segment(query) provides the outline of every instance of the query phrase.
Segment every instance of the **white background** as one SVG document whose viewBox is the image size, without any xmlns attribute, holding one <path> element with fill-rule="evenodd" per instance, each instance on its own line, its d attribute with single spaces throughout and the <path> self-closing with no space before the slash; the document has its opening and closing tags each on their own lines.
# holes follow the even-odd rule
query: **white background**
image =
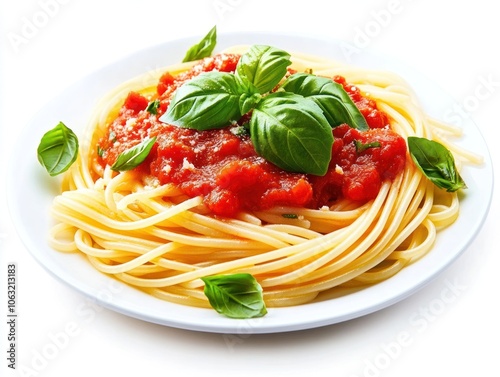
<svg viewBox="0 0 500 377">
<path fill-rule="evenodd" d="M 498 339 L 500 335 L 497 269 L 499 265 L 498 198 L 494 197 L 489 217 L 475 241 L 455 263 L 434 281 L 406 300 L 369 316 L 328 327 L 284 334 L 231 336 L 193 332 L 146 323 L 91 305 L 81 296 L 57 281 L 36 263 L 18 238 L 9 218 L 4 183 L 2 178 L 0 222 L 0 316 L 0 376 L 39 376 L 172 375 L 177 371 L 181 375 L 221 376 L 226 375 L 353 376 L 473 376 L 490 375 L 498 370 Z M 12 161 L 9 156 L 18 132 L 49 100 L 77 80 L 142 48 L 187 36 L 202 36 L 216 23 L 219 32 L 256 31 L 299 33 L 342 39 L 363 49 L 369 48 L 399 60 L 423 73 L 451 94 L 459 107 L 473 118 L 488 142 L 494 166 L 500 163 L 499 150 L 495 142 L 500 94 L 499 21 L 491 2 L 484 0 L 467 2 L 424 0 L 330 1 L 195 0 L 168 1 L 25 0 L 2 2 L 0 13 L 0 72 L 1 176 Z M 16 262 L 18 269 L 17 371 L 7 368 L 6 283 L 7 263 Z M 443 301 L 442 294 L 451 283 L 457 288 L 452 300 Z M 443 109 L 443 116 L 451 116 L 450 109 Z"/>
</svg>

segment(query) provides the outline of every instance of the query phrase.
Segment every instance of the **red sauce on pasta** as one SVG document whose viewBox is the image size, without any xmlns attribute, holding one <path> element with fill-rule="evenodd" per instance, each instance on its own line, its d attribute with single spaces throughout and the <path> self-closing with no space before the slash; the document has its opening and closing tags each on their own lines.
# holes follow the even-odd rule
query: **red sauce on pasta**
<svg viewBox="0 0 500 377">
<path fill-rule="evenodd" d="M 375 102 L 363 96 L 357 88 L 349 84 L 341 77 L 332 78 L 343 85 L 366 119 L 370 127 L 369 131 L 361 132 L 346 125 L 342 125 L 332 130 L 334 135 L 333 154 L 328 173 L 321 177 L 283 171 L 257 155 L 248 136 L 240 125 L 245 122 L 246 116 L 234 125 L 220 130 L 198 131 L 161 123 L 158 119 L 167 109 L 172 95 L 182 83 L 201 72 L 214 70 L 233 72 L 240 56 L 229 54 L 222 54 L 211 58 L 206 58 L 189 71 L 174 77 L 168 72 L 161 77 L 157 87 L 159 104 L 156 115 L 146 111 L 149 100 L 137 93 L 131 92 L 128 96 L 115 119 L 110 123 L 107 135 L 98 142 L 99 158 L 100 165 L 113 164 L 120 153 L 137 144 L 147 136 L 157 136 L 157 141 L 147 159 L 136 169 L 137 173 L 157 177 L 161 184 L 173 183 L 189 197 L 202 195 L 206 206 L 216 215 L 232 217 L 242 210 L 265 210 L 278 205 L 318 208 L 340 198 L 364 202 L 376 198 L 383 180 L 392 179 L 405 167 L 406 145 L 404 139 L 389 129 L 387 116 L 378 110 Z M 359 145 L 369 146 L 372 142 L 379 146 L 359 149 Z"/>
</svg>

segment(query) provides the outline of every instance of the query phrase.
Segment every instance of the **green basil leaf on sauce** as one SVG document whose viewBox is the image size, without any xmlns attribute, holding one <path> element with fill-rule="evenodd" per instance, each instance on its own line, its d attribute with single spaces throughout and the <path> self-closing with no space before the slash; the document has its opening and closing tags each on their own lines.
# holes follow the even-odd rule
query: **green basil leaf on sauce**
<svg viewBox="0 0 500 377">
<path fill-rule="evenodd" d="M 97 145 L 97 155 L 102 158 L 104 156 L 105 150 L 106 149 L 104 149 L 99 145 Z"/>
<path fill-rule="evenodd" d="M 156 115 L 160 106 L 160 100 L 158 99 L 155 100 L 150 102 L 147 107 L 146 110 L 148 112 L 153 115 Z"/>
<path fill-rule="evenodd" d="M 373 148 L 380 148 L 381 146 L 380 142 L 374 141 L 376 142 L 364 143 L 358 140 L 354 140 L 354 143 L 357 153 L 360 153 L 368 149 Z"/>
<path fill-rule="evenodd" d="M 262 94 L 269 92 L 277 85 L 285 75 L 287 71 L 287 67 L 291 64 L 290 54 L 282 50 L 269 46 L 257 45 L 253 45 L 246 53 L 241 56 L 236 68 L 236 74 L 238 78 L 242 83 L 251 93 L 256 92 Z"/>
<path fill-rule="evenodd" d="M 257 106 L 257 105 L 263 97 L 258 93 L 255 93 L 250 95 L 246 93 L 245 93 L 240 96 L 239 100 L 239 104 L 240 112 L 242 115 L 247 113 Z"/>
<path fill-rule="evenodd" d="M 51 176 L 56 176 L 66 171 L 76 160 L 78 153 L 79 142 L 77 137 L 71 129 L 66 126 L 63 122 L 59 122 L 54 128 L 43 135 L 37 149 L 37 156 L 39 161 Z"/>
<path fill-rule="evenodd" d="M 267 312 L 263 297 L 261 286 L 251 274 L 241 273 L 229 275 L 218 275 L 201 278 L 205 282 L 204 292 L 209 301 L 210 305 L 219 313 L 231 318 L 245 319 L 264 316 Z"/>
<path fill-rule="evenodd" d="M 133 147 L 126 150 L 120 154 L 117 158 L 115 162 L 111 167 L 112 170 L 117 171 L 126 171 L 131 170 L 138 166 L 146 159 L 150 152 L 156 140 L 156 136 L 152 138 L 144 139 L 141 143 Z"/>
<path fill-rule="evenodd" d="M 368 125 L 364 117 L 361 113 L 348 94 L 341 85 L 328 78 L 320 77 L 305 73 L 299 73 L 290 75 L 280 88 L 295 93 L 311 99 L 317 103 L 321 108 L 331 127 L 335 127 L 345 123 L 351 127 L 361 130 L 369 130 Z"/>
<path fill-rule="evenodd" d="M 182 127 L 190 128 L 198 130 L 204 130 L 220 128 L 228 125 L 233 121 L 238 120 L 241 116 L 239 108 L 239 101 L 241 93 L 234 74 L 223 72 L 207 72 L 193 78 L 177 89 L 168 108 L 166 113 L 160 117 L 160 121 Z"/>
<path fill-rule="evenodd" d="M 332 130 L 322 113 L 321 108 L 313 101 L 296 94 L 285 92 L 277 92 L 264 97 L 253 111 L 250 123 L 250 133 L 253 144 L 257 153 L 261 156 L 284 170 L 312 174 L 320 176 L 326 174 L 331 157 L 333 140 Z"/>
<path fill-rule="evenodd" d="M 417 166 L 424 174 L 428 178 L 437 186 L 449 192 L 453 192 L 458 190 L 468 188 L 457 170 L 453 156 L 449 150 L 441 144 L 435 141 L 417 137 L 408 137 L 408 145 L 411 157 Z"/>
<path fill-rule="evenodd" d="M 198 60 L 206 57 L 210 57 L 216 45 L 217 34 L 216 31 L 216 26 L 214 26 L 201 41 L 189 48 L 182 62 L 188 62 Z"/>
</svg>

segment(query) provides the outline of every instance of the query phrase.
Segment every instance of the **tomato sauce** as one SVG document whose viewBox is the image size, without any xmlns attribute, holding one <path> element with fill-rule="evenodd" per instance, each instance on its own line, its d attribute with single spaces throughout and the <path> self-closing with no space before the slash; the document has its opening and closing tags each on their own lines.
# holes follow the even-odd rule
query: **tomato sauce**
<svg viewBox="0 0 500 377">
<path fill-rule="evenodd" d="M 213 70 L 233 72 L 239 59 L 239 55 L 222 54 L 204 59 L 190 70 L 177 76 L 166 73 L 161 77 L 157 86 L 158 108 L 153 112 L 147 110 L 150 100 L 135 92 L 129 94 L 116 117 L 109 125 L 107 135 L 98 142 L 98 161 L 102 166 L 113 164 L 119 154 L 139 143 L 145 138 L 156 136 L 156 142 L 147 159 L 136 169 L 137 173 L 156 177 L 161 184 L 173 183 L 187 196 L 203 196 L 205 204 L 214 215 L 233 217 L 241 210 L 265 210 L 277 205 L 314 208 L 319 208 L 341 198 L 362 202 L 376 198 L 383 180 L 391 180 L 404 168 L 406 153 L 406 144 L 403 138 L 390 130 L 387 116 L 378 110 L 375 102 L 363 96 L 358 89 L 339 76 L 332 78 L 344 87 L 367 120 L 370 130 L 362 132 L 345 125 L 338 126 L 332 130 L 334 137 L 332 160 L 327 174 L 321 177 L 297 173 L 285 172 L 256 154 L 249 136 L 243 125 L 249 119 L 245 115 L 238 123 L 222 129 L 201 131 L 178 127 L 160 122 L 159 118 L 166 111 L 175 90 L 186 81 L 200 73 Z"/>
</svg>

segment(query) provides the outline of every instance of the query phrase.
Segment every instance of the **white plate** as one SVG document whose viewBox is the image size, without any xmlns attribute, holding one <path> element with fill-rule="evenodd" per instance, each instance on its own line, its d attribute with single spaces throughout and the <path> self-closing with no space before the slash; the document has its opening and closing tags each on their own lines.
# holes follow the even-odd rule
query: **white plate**
<svg viewBox="0 0 500 377">
<path fill-rule="evenodd" d="M 190 38 L 171 42 L 141 51 L 100 70 L 71 86 L 46 106 L 23 131 L 12 159 L 8 191 L 11 215 L 22 240 L 35 259 L 53 275 L 89 298 L 110 309 L 143 320 L 168 326 L 201 331 L 225 333 L 266 333 L 292 331 L 333 324 L 368 314 L 393 304 L 413 294 L 453 262 L 470 244 L 481 227 L 489 209 L 493 186 L 493 172 L 486 145 L 479 131 L 470 119 L 463 119 L 464 136 L 461 145 L 484 156 L 486 162 L 480 167 L 467 167 L 463 174 L 469 188 L 462 199 L 460 217 L 453 225 L 441 233 L 433 250 L 426 256 L 388 280 L 366 289 L 342 297 L 295 307 L 270 309 L 266 317 L 249 320 L 236 320 L 226 318 L 209 309 L 198 309 L 165 302 L 138 291 L 96 271 L 81 255 L 57 253 L 46 245 L 46 236 L 51 222 L 49 210 L 52 199 L 58 192 L 59 181 L 49 177 L 39 164 L 36 157 L 36 149 L 43 133 L 62 121 L 78 132 L 82 129 L 97 99 L 121 82 L 148 71 L 180 62 L 186 49 L 198 40 Z M 395 61 L 365 51 L 351 55 L 351 63 L 371 68 L 383 68 L 399 73 L 409 81 L 421 98 L 426 111 L 439 119 L 453 106 L 453 100 L 438 87 L 414 71 Z M 269 44 L 286 50 L 317 54 L 345 61 L 345 43 L 333 40 L 324 40 L 295 36 L 243 33 L 219 36 L 217 50 L 240 44 Z"/>
</svg>

